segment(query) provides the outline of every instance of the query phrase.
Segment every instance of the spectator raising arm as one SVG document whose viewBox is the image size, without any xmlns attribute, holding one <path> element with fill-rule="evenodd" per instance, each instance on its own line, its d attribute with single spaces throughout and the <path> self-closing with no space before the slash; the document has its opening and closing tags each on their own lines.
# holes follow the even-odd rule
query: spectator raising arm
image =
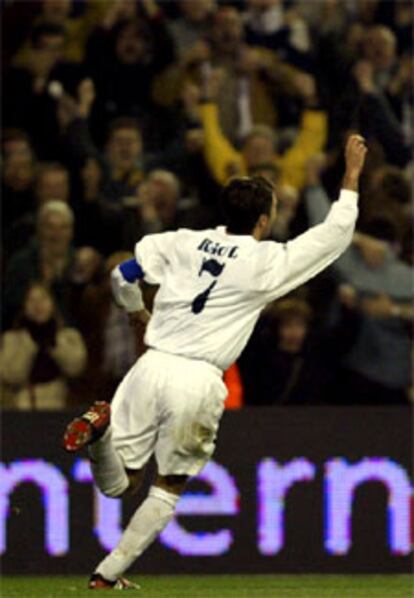
<svg viewBox="0 0 414 598">
<path fill-rule="evenodd" d="M 215 100 L 220 83 L 220 77 L 218 71 L 214 71 L 205 77 L 202 93 L 203 97 L 203 103 L 201 107 L 201 117 L 205 138 L 204 152 L 207 163 L 214 177 L 219 183 L 224 184 L 231 175 L 247 175 L 252 165 L 243 153 L 236 150 L 224 135 L 220 127 L 218 116 L 218 107 Z M 312 78 L 303 74 L 305 84 L 302 87 L 302 94 L 305 100 L 306 107 L 302 116 L 298 135 L 292 147 L 281 157 L 274 153 L 270 160 L 281 168 L 281 178 L 283 183 L 299 189 L 303 186 L 305 177 L 305 166 L 309 158 L 323 149 L 327 135 L 327 122 L 326 115 L 322 111 L 314 109 L 315 97 L 315 86 Z"/>
<path fill-rule="evenodd" d="M 308 75 L 304 74 L 297 74 L 297 86 L 300 91 L 304 101 L 304 109 L 302 113 L 299 127 L 299 131 L 293 144 L 281 158 L 279 165 L 281 169 L 281 182 L 294 187 L 299 190 L 304 187 L 305 179 L 305 170 L 308 159 L 320 152 L 324 149 L 327 139 L 328 127 L 327 116 L 325 112 L 317 108 L 318 101 L 316 93 L 316 88 L 314 79 Z"/>
<path fill-rule="evenodd" d="M 390 104 L 385 95 L 376 86 L 374 82 L 372 65 L 366 61 L 360 61 L 355 65 L 353 73 L 362 95 L 360 109 L 360 119 L 364 126 L 364 132 L 365 134 L 378 140 L 382 145 L 388 161 L 393 164 L 404 167 L 410 159 L 411 154 L 410 149 L 405 142 L 402 128 L 394 114 Z"/>
<path fill-rule="evenodd" d="M 204 76 L 202 91 L 202 103 L 200 113 L 201 120 L 204 133 L 204 152 L 206 161 L 215 180 L 220 184 L 224 184 L 230 176 L 231 171 L 237 171 L 241 174 L 244 174 L 245 167 L 243 163 L 242 155 L 231 144 L 222 132 L 219 122 L 218 110 L 218 106 L 216 102 L 217 95 L 223 73 L 218 69 L 214 69 L 211 73 Z"/>
</svg>

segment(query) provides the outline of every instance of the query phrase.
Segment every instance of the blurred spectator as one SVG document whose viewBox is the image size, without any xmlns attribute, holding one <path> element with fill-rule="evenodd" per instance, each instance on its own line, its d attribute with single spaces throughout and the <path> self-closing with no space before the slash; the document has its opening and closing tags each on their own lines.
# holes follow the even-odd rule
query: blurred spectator
<svg viewBox="0 0 414 598">
<path fill-rule="evenodd" d="M 81 16 L 74 18 L 70 15 L 73 11 L 73 0 L 41 0 L 37 5 L 39 12 L 34 22 L 34 25 L 46 23 L 63 28 L 65 35 L 65 40 L 63 50 L 63 56 L 66 61 L 79 63 L 84 60 L 84 52 L 87 39 L 96 24 L 104 12 L 106 3 L 102 2 L 94 2 L 94 0 L 86 0 L 84 10 Z M 14 63 L 17 67 L 26 64 L 27 56 L 30 52 L 30 44 L 26 41 L 20 49 L 15 57 Z"/>
<path fill-rule="evenodd" d="M 11 2 L 3 3 L 2 8 L 2 30 L 8 32 L 7 39 L 7 43 L 2 43 L 2 65 L 4 69 L 9 68 L 11 61 L 22 44 L 29 36 L 33 21 L 39 10 L 39 3 L 33 2 Z"/>
<path fill-rule="evenodd" d="M 224 184 L 231 175 L 246 175 L 259 164 L 268 163 L 274 163 L 276 167 L 280 169 L 280 183 L 290 185 L 297 189 L 301 188 L 304 183 L 306 162 L 309 158 L 323 149 L 326 139 L 327 128 L 326 117 L 323 111 L 312 109 L 316 101 L 314 84 L 309 87 L 305 86 L 303 92 L 309 107 L 303 112 L 299 131 L 292 146 L 282 156 L 278 155 L 276 146 L 277 138 L 273 129 L 264 125 L 257 125 L 244 137 L 240 153 L 229 142 L 219 127 L 217 108 L 215 101 L 220 83 L 213 74 L 206 78 L 204 89 L 204 97 L 205 103 L 200 107 L 205 139 L 205 156 L 212 173 L 218 182 Z"/>
<path fill-rule="evenodd" d="M 169 23 L 169 28 L 173 37 L 177 53 L 181 56 L 194 47 L 196 43 L 204 39 L 210 31 L 212 14 L 215 9 L 216 0 L 199 0 L 195 2 L 192 0 L 180 0 L 179 5 L 181 15 Z"/>
<path fill-rule="evenodd" d="M 411 271 L 409 266 L 398 259 L 395 228 L 386 216 L 378 216 L 366 223 L 363 231 L 374 239 L 367 239 L 361 234 L 354 235 L 354 245 L 333 265 L 333 270 L 346 282 L 352 285 L 358 296 L 357 308 L 361 314 L 361 326 L 353 348 L 344 361 L 345 368 L 344 377 L 340 387 L 342 400 L 346 402 L 353 401 L 364 403 L 386 403 L 405 402 L 411 379 L 411 342 L 408 321 L 412 318 L 414 313 L 412 300 L 413 292 Z M 314 187 L 307 190 L 306 195 L 307 207 L 312 225 L 321 222 L 329 210 L 329 201 L 322 187 Z"/>
<path fill-rule="evenodd" d="M 387 213 L 397 222 L 405 215 L 411 215 L 411 190 L 408 178 L 402 170 L 396 167 L 389 165 L 385 165 L 375 170 L 372 174 L 369 180 L 364 209 L 369 217 L 374 217 L 378 212 Z"/>
<path fill-rule="evenodd" d="M 403 166 L 409 161 L 411 154 L 408 144 L 405 141 L 403 128 L 397 119 L 387 98 L 375 83 L 374 78 L 374 68 L 371 62 L 367 61 L 360 61 L 355 64 L 353 71 L 354 77 L 359 89 L 360 94 L 359 103 L 359 117 L 361 121 L 361 132 L 365 135 L 367 139 L 373 138 L 380 142 L 388 161 L 398 165 Z"/>
<path fill-rule="evenodd" d="M 176 176 L 168 171 L 159 169 L 150 172 L 145 180 L 138 188 L 136 201 L 125 209 L 123 219 L 123 246 L 126 248 L 134 246 L 134 243 L 144 235 L 169 230 L 175 230 L 179 228 L 190 228 L 199 229 L 204 227 L 209 220 L 208 209 L 199 206 L 191 200 L 180 199 L 180 184 Z"/>
<path fill-rule="evenodd" d="M 71 244 L 73 234 L 74 216 L 68 205 L 60 201 L 50 201 L 40 208 L 37 218 L 37 236 L 28 243 L 26 247 L 12 257 L 6 270 L 4 297 L 5 325 L 9 325 L 15 316 L 19 307 L 22 303 L 25 292 L 32 281 L 39 280 L 49 285 L 53 293 L 54 299 L 63 314 L 67 315 L 68 288 L 70 281 L 70 271 L 74 258 L 74 251 Z"/>
<path fill-rule="evenodd" d="M 309 55 L 311 48 L 311 42 L 306 21 L 303 19 L 295 6 L 286 10 L 281 0 L 247 0 L 247 10 L 245 14 L 246 40 L 248 44 L 266 47 L 276 52 L 277 56 L 283 60 L 302 68 L 310 67 Z"/>
<path fill-rule="evenodd" d="M 114 205 L 103 197 L 102 188 L 103 173 L 101 164 L 95 157 L 91 156 L 83 161 L 80 168 L 80 188 L 74 208 L 75 212 L 75 246 L 87 245 L 94 248 L 102 254 L 107 256 L 123 245 L 122 227 L 123 217 L 122 209 Z"/>
<path fill-rule="evenodd" d="M 378 5 L 378 20 L 391 28 L 396 36 L 397 40 L 398 49 L 400 53 L 411 52 L 412 48 L 412 39 L 414 24 L 414 9 L 411 2 L 403 1 L 399 1 L 395 2 L 383 2 Z"/>
<path fill-rule="evenodd" d="M 41 6 L 41 12 L 39 18 L 45 21 L 59 25 L 63 26 L 67 23 L 72 7 L 72 0 L 42 0 L 40 4 Z"/>
<path fill-rule="evenodd" d="M 110 170 L 110 179 L 104 187 L 103 193 L 107 199 L 115 200 L 133 194 L 135 188 L 142 179 L 143 175 L 142 152 L 142 142 L 141 133 L 135 121 L 132 119 L 123 118 L 112 122 L 110 128 L 106 149 L 106 156 Z"/>
<path fill-rule="evenodd" d="M 32 200 L 31 210 L 27 210 L 22 214 L 20 218 L 16 218 L 6 233 L 5 245 L 7 257 L 9 257 L 19 250 L 23 248 L 27 241 L 27 239 L 32 237 L 36 231 L 36 219 L 34 206 L 40 207 L 50 201 L 61 201 L 68 204 L 70 192 L 70 180 L 68 170 L 61 164 L 52 162 L 48 163 L 44 162 L 37 165 L 35 179 L 33 187 L 36 204 Z"/>
<path fill-rule="evenodd" d="M 168 109 L 170 117 L 170 123 L 174 124 L 171 129 L 169 138 L 162 151 L 151 159 L 151 167 L 156 168 L 167 169 L 175 173 L 180 179 L 186 194 L 200 199 L 201 203 L 209 208 L 213 214 L 217 213 L 217 200 L 219 188 L 210 173 L 203 154 L 204 142 L 204 135 L 201 124 L 200 115 L 200 103 L 201 91 L 198 85 L 194 84 L 191 80 L 186 78 L 181 81 L 180 86 L 179 99 L 172 105 Z"/>
<path fill-rule="evenodd" d="M 351 29 L 355 25 L 358 29 L 362 29 L 361 24 L 357 21 L 352 21 L 351 7 L 350 3 L 339 0 L 321 0 L 317 2 L 309 3 L 308 0 L 296 0 L 294 9 L 306 23 L 313 34 L 313 40 L 318 34 L 325 36 L 333 33 L 338 36 L 343 35 L 346 28 Z"/>
<path fill-rule="evenodd" d="M 68 407 L 69 394 L 67 380 L 80 375 L 85 368 L 87 357 L 85 346 L 81 335 L 76 329 L 65 327 L 57 310 L 51 293 L 43 283 L 33 283 L 26 291 L 21 314 L 16 321 L 14 328 L 3 334 L 0 352 L 0 374 L 2 398 L 2 408 L 24 410 L 58 410 Z"/>
<path fill-rule="evenodd" d="M 155 123 L 152 118 L 154 107 L 151 95 L 151 88 L 153 77 L 174 60 L 174 51 L 173 42 L 169 34 L 162 11 L 154 0 L 143 0 L 139 4 L 141 8 L 141 14 L 132 18 L 125 15 L 125 8 L 122 2 L 112 4 L 113 15 L 106 15 L 101 27 L 97 28 L 89 39 L 86 65 L 95 85 L 97 94 L 92 116 L 93 121 L 97 126 L 97 135 L 99 135 L 102 122 L 106 122 L 120 116 L 129 116 L 137 119 L 145 137 Z M 152 136 L 157 132 L 152 130 Z"/>
<path fill-rule="evenodd" d="M 68 170 L 61 164 L 49 162 L 51 163 L 43 163 L 39 164 L 36 175 L 35 189 L 38 205 L 40 207 L 49 201 L 61 201 L 65 203 L 69 203 L 70 191 L 70 179 Z"/>
<path fill-rule="evenodd" d="M 79 163 L 85 162 L 89 158 L 95 156 L 99 158 L 103 172 L 101 188 L 103 197 L 108 200 L 117 203 L 122 203 L 122 199 L 133 196 L 136 187 L 143 178 L 144 174 L 142 138 L 137 122 L 133 118 L 122 117 L 111 122 L 107 139 L 105 153 L 100 155 L 90 135 L 87 120 L 80 118 L 75 119 L 68 128 L 67 139 L 73 153 Z"/>
<path fill-rule="evenodd" d="M 105 261 L 102 280 L 88 286 L 83 295 L 79 308 L 79 323 L 88 349 L 89 359 L 88 369 L 76 390 L 83 398 L 86 403 L 90 401 L 91 397 L 108 400 L 119 382 L 138 357 L 138 351 L 143 352 L 143 329 L 140 334 L 130 325 L 127 313 L 115 305 L 112 298 L 110 276 L 112 269 L 122 262 L 133 256 L 127 252 L 116 252 Z"/>
<path fill-rule="evenodd" d="M 181 80 L 187 78 L 200 85 L 208 75 L 211 68 L 219 67 L 223 73 L 221 86 L 217 91 L 218 119 L 225 134 L 234 144 L 238 141 L 257 123 L 275 126 L 279 122 L 277 99 L 285 93 L 291 98 L 300 97 L 303 78 L 308 77 L 287 63 L 283 62 L 272 52 L 264 48 L 249 46 L 245 43 L 242 16 L 235 8 L 227 6 L 218 9 L 214 14 L 210 32 L 206 39 L 198 42 L 182 56 L 180 61 L 162 75 L 164 82 L 156 92 L 157 99 L 164 103 L 171 93 L 171 87 L 176 86 L 178 91 Z"/>
<path fill-rule="evenodd" d="M 335 380 L 338 373 L 341 358 L 349 349 L 355 337 L 358 326 L 358 319 L 353 310 L 353 292 L 343 288 L 339 295 L 341 302 L 341 321 L 333 328 L 323 333 L 319 330 L 312 330 L 311 325 L 312 312 L 308 304 L 300 299 L 287 299 L 274 303 L 266 309 L 239 361 L 242 376 L 245 387 L 245 403 L 253 405 L 298 404 L 331 402 L 336 393 Z"/>
<path fill-rule="evenodd" d="M 76 250 L 75 257 L 71 273 L 71 280 L 76 290 L 76 287 L 81 288 L 87 286 L 98 279 L 101 273 L 102 257 L 93 247 L 85 246 Z"/>
<path fill-rule="evenodd" d="M 33 194 L 33 184 L 35 169 L 35 158 L 28 135 L 23 131 L 16 129 L 9 129 L 3 132 L 2 139 L 2 155 L 3 159 L 2 178 L 2 221 L 5 229 L 18 219 L 35 209 L 35 204 Z"/>
<path fill-rule="evenodd" d="M 414 143 L 414 118 L 413 114 L 414 94 L 413 76 L 414 68 L 414 60 L 411 52 L 407 52 L 400 58 L 398 66 L 387 88 L 387 93 L 395 114 L 401 123 L 402 131 L 403 132 L 405 145 L 412 147 Z"/>
<path fill-rule="evenodd" d="M 274 127 L 278 122 L 276 98 L 284 93 L 294 96 L 297 92 L 296 82 L 297 72 L 291 66 L 280 61 L 273 53 L 266 50 L 245 45 L 243 25 L 240 15 L 234 8 L 220 8 L 217 13 L 211 32 L 211 60 L 213 66 L 218 66 L 224 70 L 221 84 L 217 94 L 220 124 L 226 136 L 234 143 L 248 133 L 254 124 L 264 124 Z"/>
<path fill-rule="evenodd" d="M 75 86 L 79 76 L 79 69 L 75 65 L 63 62 L 63 52 L 65 37 L 64 29 L 59 25 L 44 23 L 40 23 L 33 28 L 31 35 L 31 43 L 24 61 L 21 65 L 11 67 L 5 77 L 5 85 L 8 89 L 3 108 L 4 125 L 22 128 L 30 134 L 36 153 L 42 159 L 56 160 L 60 151 L 59 127 L 56 116 L 55 101 L 49 92 L 49 86 L 52 81 L 60 82 L 64 88 L 71 90 Z"/>
<path fill-rule="evenodd" d="M 396 42 L 396 38 L 392 31 L 388 28 L 380 25 L 376 25 L 371 27 L 367 30 L 362 42 L 362 57 L 369 62 L 373 69 L 375 83 L 379 89 L 385 90 L 390 82 L 392 73 L 397 64 L 396 62 L 397 58 L 396 50 L 397 46 Z"/>
</svg>

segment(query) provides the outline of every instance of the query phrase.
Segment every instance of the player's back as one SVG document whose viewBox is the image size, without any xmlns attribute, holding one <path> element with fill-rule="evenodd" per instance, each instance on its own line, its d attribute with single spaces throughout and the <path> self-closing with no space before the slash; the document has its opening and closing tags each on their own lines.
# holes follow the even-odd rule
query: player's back
<svg viewBox="0 0 414 598">
<path fill-rule="evenodd" d="M 147 330 L 146 341 L 149 346 L 164 352 L 207 361 L 224 369 L 238 358 L 251 333 L 263 307 L 271 301 L 286 294 L 316 275 L 336 260 L 351 242 L 358 210 L 355 191 L 342 190 L 338 201 L 334 202 L 325 220 L 289 242 L 282 244 L 271 241 L 258 241 L 251 235 L 229 235 L 223 227 L 201 231 L 182 230 L 144 237 L 135 247 L 136 262 L 141 265 L 147 281 L 160 285 L 155 302 L 154 312 Z"/>
<path fill-rule="evenodd" d="M 250 235 L 231 235 L 226 233 L 224 227 L 202 231 L 180 230 L 172 237 L 167 253 L 165 264 L 160 264 L 160 288 L 156 296 L 153 313 L 147 332 L 146 341 L 148 345 L 159 350 L 196 359 L 203 359 L 224 369 L 236 359 L 245 344 L 264 305 L 263 297 L 258 287 L 259 279 L 258 274 L 262 268 L 265 246 L 277 244 L 257 241 Z"/>
</svg>

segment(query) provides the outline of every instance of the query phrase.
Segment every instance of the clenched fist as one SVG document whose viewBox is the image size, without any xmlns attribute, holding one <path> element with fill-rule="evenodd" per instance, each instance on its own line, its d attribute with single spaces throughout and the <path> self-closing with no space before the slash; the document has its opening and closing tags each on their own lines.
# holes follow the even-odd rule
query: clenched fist
<svg viewBox="0 0 414 598">
<path fill-rule="evenodd" d="M 346 168 L 343 183 L 343 188 L 348 189 L 353 191 L 357 191 L 358 187 L 359 178 L 363 168 L 367 151 L 364 138 L 357 134 L 351 134 L 347 141 L 345 149 L 345 156 Z"/>
<path fill-rule="evenodd" d="M 354 174 L 359 176 L 363 168 L 367 151 L 367 148 L 365 144 L 365 139 L 361 136 L 357 134 L 353 134 L 348 138 L 345 150 L 346 171 Z"/>
</svg>

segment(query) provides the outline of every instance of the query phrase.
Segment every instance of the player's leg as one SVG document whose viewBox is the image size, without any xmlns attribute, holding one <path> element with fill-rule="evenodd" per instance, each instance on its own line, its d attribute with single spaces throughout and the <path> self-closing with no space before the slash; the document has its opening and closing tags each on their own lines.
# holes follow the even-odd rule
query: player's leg
<svg viewBox="0 0 414 598">
<path fill-rule="evenodd" d="M 66 428 L 63 439 L 63 446 L 66 451 L 73 453 L 87 446 L 94 478 L 96 484 L 103 494 L 109 497 L 119 497 L 129 488 L 129 480 L 122 461 L 119 455 L 113 447 L 110 422 L 111 418 L 111 405 L 103 401 L 96 401 L 86 412 L 72 420 Z"/>
<path fill-rule="evenodd" d="M 143 469 L 138 470 L 126 469 L 120 456 L 113 445 L 110 421 L 111 406 L 107 402 L 100 401 L 94 403 L 85 413 L 71 421 L 66 428 L 63 440 L 63 447 L 69 452 L 75 452 L 87 446 L 95 483 L 103 494 L 109 497 L 121 497 L 127 492 L 135 492 L 140 487 L 143 477 Z"/>
<path fill-rule="evenodd" d="M 170 475 L 164 476 L 158 475 L 150 489 L 147 497 L 132 517 L 117 546 L 97 567 L 90 582 L 115 583 L 122 575 L 155 539 L 171 520 L 174 514 L 177 503 L 181 494 L 184 490 L 188 479 L 188 475 Z"/>
<path fill-rule="evenodd" d="M 150 457 L 154 449 L 156 427 L 153 423 L 154 412 L 151 380 L 145 380 L 145 358 L 141 358 L 129 371 L 117 388 L 111 405 L 105 402 L 96 402 L 83 414 L 70 422 L 66 429 L 63 440 L 63 447 L 70 452 L 74 452 L 84 447 L 88 449 L 94 481 L 102 493 L 109 497 L 117 498 L 138 488 L 143 478 L 143 468 Z"/>
<path fill-rule="evenodd" d="M 189 477 L 196 475 L 210 458 L 214 450 L 216 433 L 223 408 L 224 400 L 227 392 L 218 373 L 214 373 L 200 365 L 194 366 L 186 360 L 152 356 L 154 368 L 158 373 L 159 383 L 162 393 L 158 405 L 160 417 L 155 453 L 159 473 L 149 491 L 148 496 L 132 517 L 117 546 L 98 566 L 95 573 L 100 579 L 113 581 L 121 576 L 154 540 L 172 519 L 180 496 L 184 490 Z"/>
<path fill-rule="evenodd" d="M 136 469 L 129 469 L 125 467 L 121 455 L 114 445 L 112 438 L 112 431 L 109 427 L 107 431 L 103 437 L 88 447 L 89 457 L 94 480 L 99 489 L 105 496 L 113 498 L 120 498 L 126 494 L 135 493 L 141 485 L 144 474 L 144 468 Z"/>
</svg>

